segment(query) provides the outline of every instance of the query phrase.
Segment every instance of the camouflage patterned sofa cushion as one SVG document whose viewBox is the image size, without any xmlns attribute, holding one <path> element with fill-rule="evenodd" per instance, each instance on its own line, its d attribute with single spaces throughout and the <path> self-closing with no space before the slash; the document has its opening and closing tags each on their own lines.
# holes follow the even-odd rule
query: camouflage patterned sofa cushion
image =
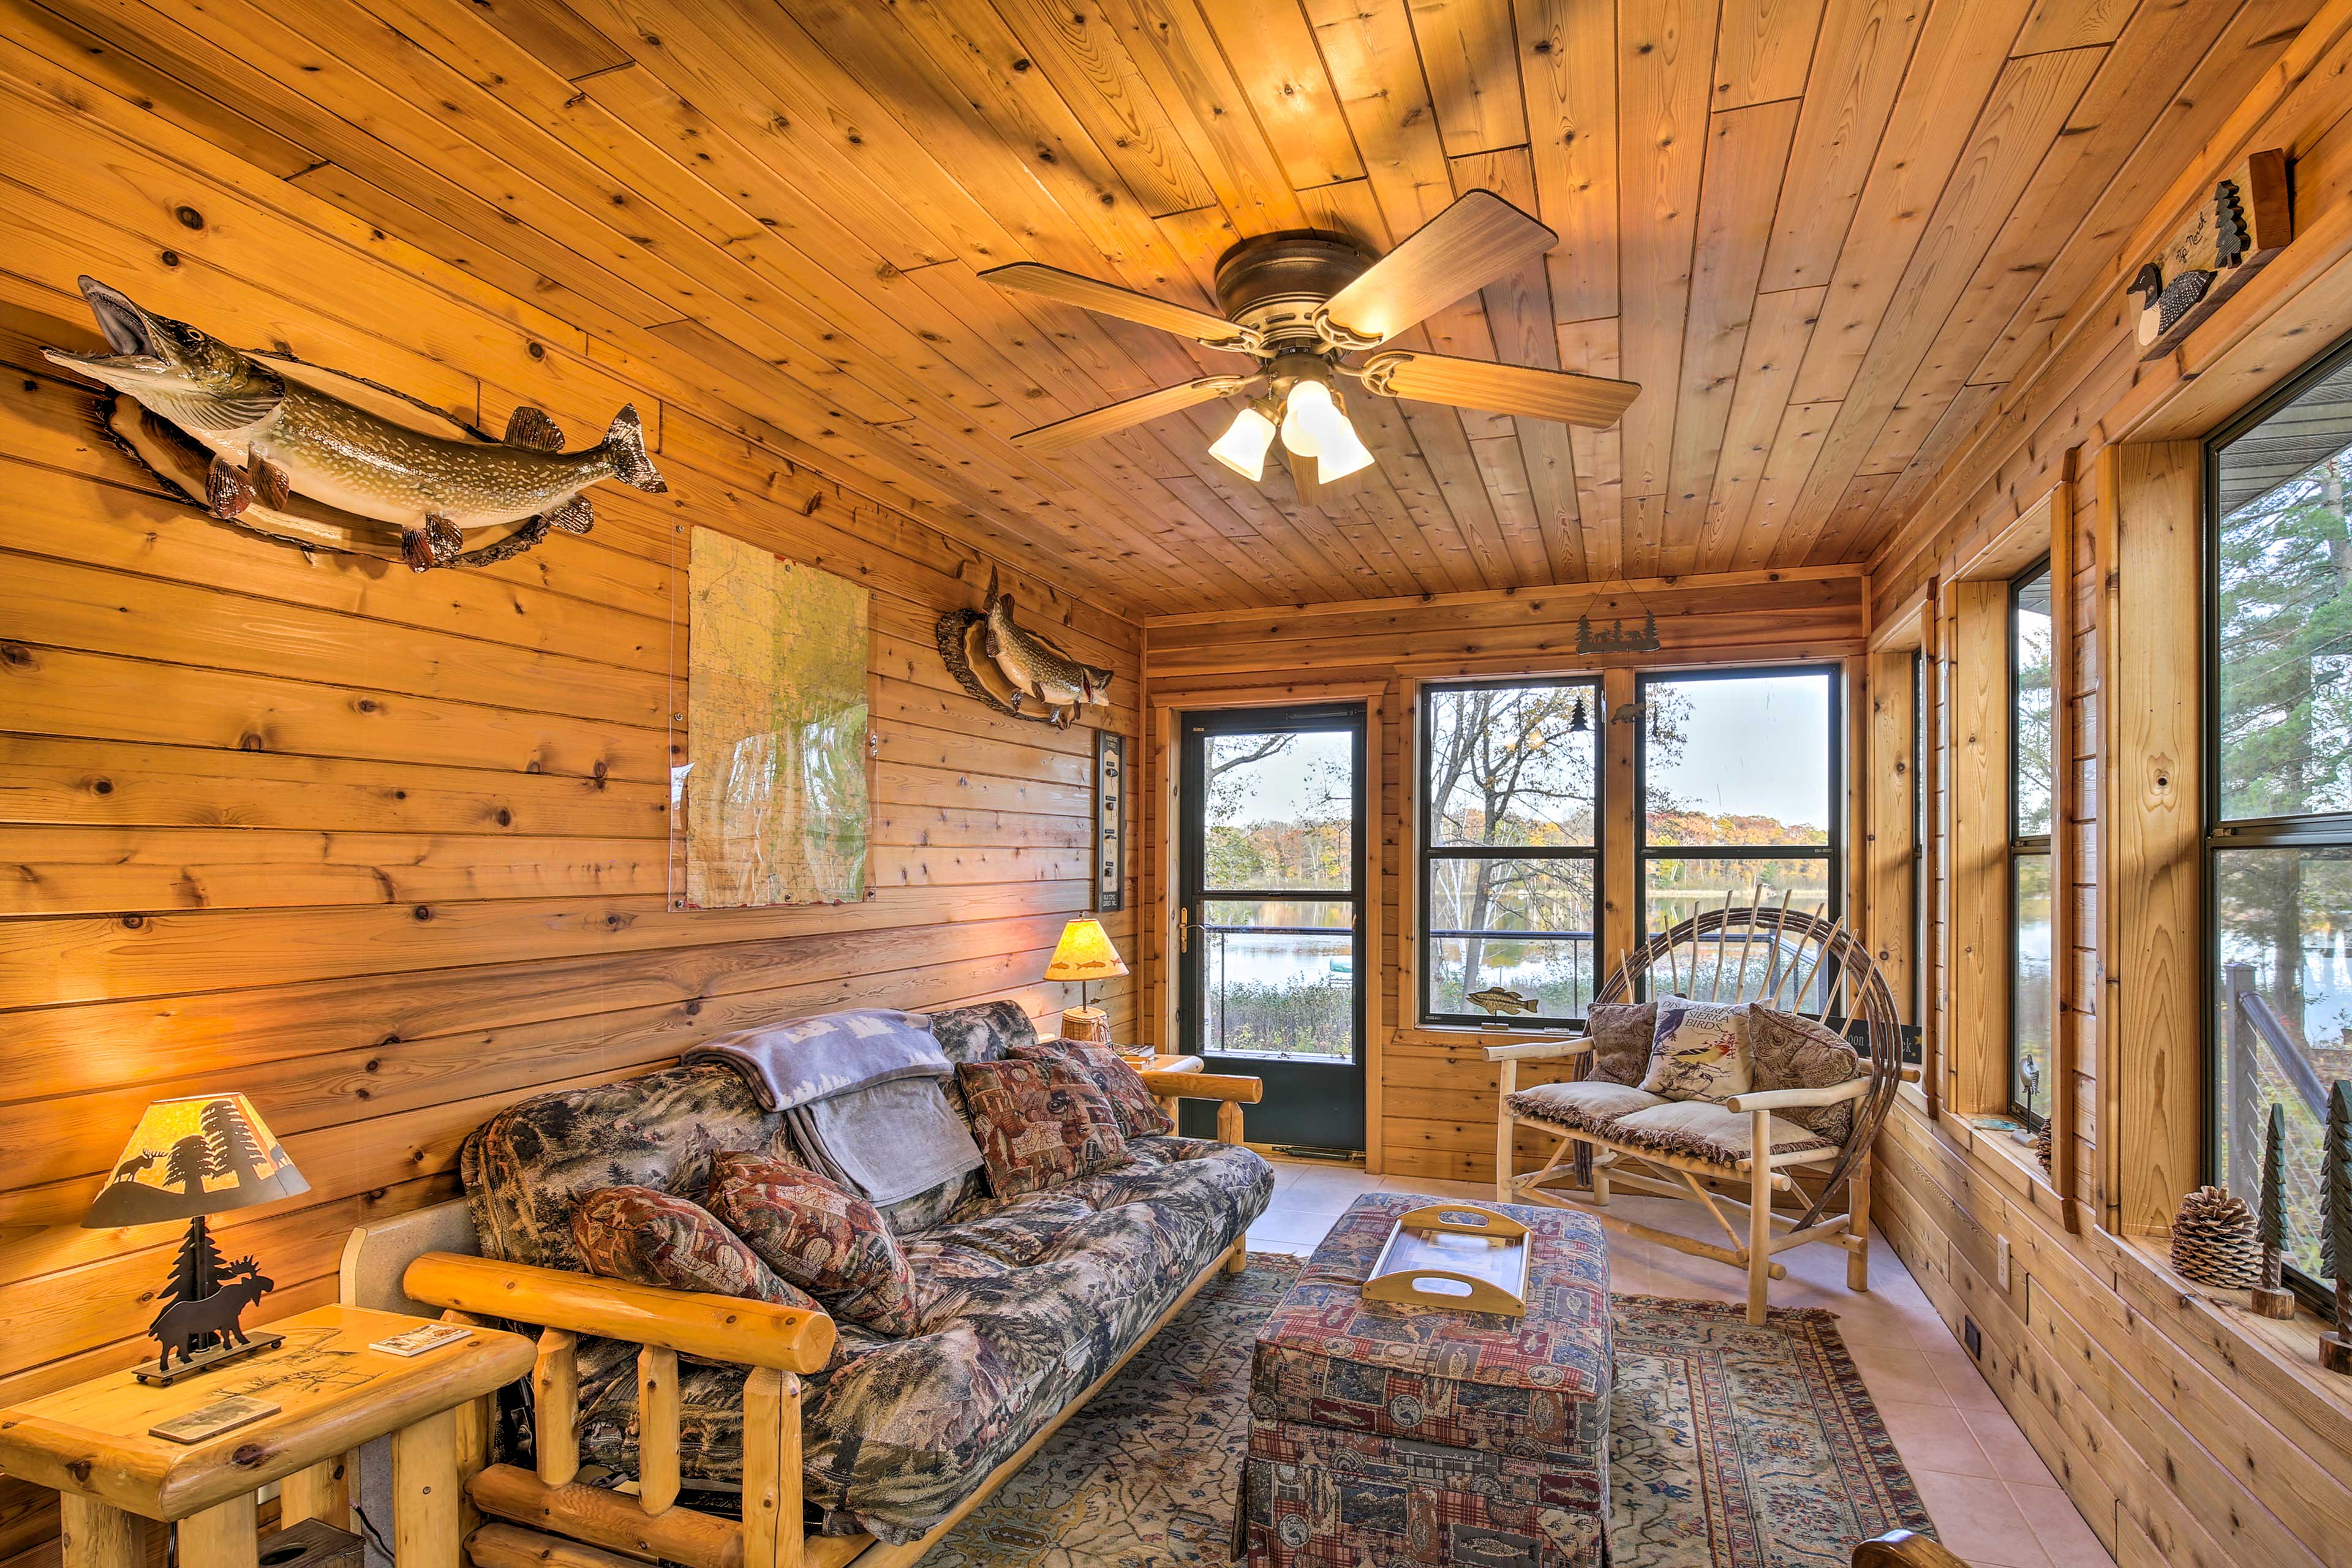
<svg viewBox="0 0 2352 1568">
<path fill-rule="evenodd" d="M 573 1214 L 592 1194 L 615 1186 L 641 1186 L 700 1202 L 709 1187 L 714 1157 L 721 1152 L 740 1151 L 795 1159 L 782 1115 L 761 1112 L 744 1079 L 730 1068 L 715 1065 L 675 1068 L 621 1081 L 538 1096 L 509 1108 L 470 1134 L 461 1153 L 461 1173 L 484 1255 L 503 1260 L 590 1273 L 572 1234 Z"/>
<path fill-rule="evenodd" d="M 892 1543 L 916 1540 L 1130 1348 L 1190 1281 L 1236 1241 L 1271 1197 L 1272 1170 L 1247 1150 L 1175 1137 L 1133 1141 L 1126 1163 L 1039 1194 L 984 1208 L 907 1244 L 918 1282 L 920 1331 L 888 1341 L 845 1324 L 834 1368 L 807 1381 L 804 1428 L 806 1495 L 830 1534 L 866 1530 Z M 691 1483 L 740 1481 L 742 1368 L 682 1368 L 682 1471 Z M 605 1354 L 582 1371 L 584 1457 L 635 1475 L 635 1380 L 626 1353 Z"/>
</svg>

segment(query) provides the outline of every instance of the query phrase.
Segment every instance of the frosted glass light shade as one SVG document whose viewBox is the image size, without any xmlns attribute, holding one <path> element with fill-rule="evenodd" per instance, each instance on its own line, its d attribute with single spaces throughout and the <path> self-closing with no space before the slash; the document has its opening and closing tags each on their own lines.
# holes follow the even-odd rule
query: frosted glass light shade
<svg viewBox="0 0 2352 1568">
<path fill-rule="evenodd" d="M 1317 458 L 1318 479 L 1327 483 L 1370 466 L 1373 459 L 1327 387 L 1318 382 L 1302 381 L 1290 393 L 1283 430 L 1285 445 L 1294 454 Z"/>
<path fill-rule="evenodd" d="M 1210 447 L 1211 457 L 1253 482 L 1262 479 L 1266 454 L 1277 431 L 1275 424 L 1255 407 L 1245 407 L 1239 412 L 1226 432 Z"/>
</svg>

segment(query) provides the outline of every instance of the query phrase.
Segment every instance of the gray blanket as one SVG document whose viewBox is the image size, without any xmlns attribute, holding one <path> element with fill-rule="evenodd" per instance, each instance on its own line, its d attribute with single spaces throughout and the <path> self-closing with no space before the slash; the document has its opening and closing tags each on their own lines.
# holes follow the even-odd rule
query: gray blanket
<svg viewBox="0 0 2352 1568">
<path fill-rule="evenodd" d="M 686 1062 L 722 1062 L 742 1075 L 765 1110 L 782 1112 L 799 1147 L 815 1169 L 881 1207 L 929 1190 L 981 1166 L 982 1158 L 970 1132 L 947 1101 L 944 1082 L 954 1069 L 920 1016 L 886 1009 L 855 1009 L 722 1036 L 682 1053 Z"/>
</svg>

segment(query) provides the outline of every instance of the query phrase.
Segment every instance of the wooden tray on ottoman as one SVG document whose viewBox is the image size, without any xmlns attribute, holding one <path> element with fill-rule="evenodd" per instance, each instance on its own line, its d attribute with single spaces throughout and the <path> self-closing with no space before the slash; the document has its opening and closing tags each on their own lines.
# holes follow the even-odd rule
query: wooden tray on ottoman
<svg viewBox="0 0 2352 1568">
<path fill-rule="evenodd" d="M 1435 1204 L 1402 1214 L 1361 1290 L 1367 1300 L 1525 1318 L 1528 1259 L 1528 1226 L 1496 1210 L 1465 1204 Z"/>
</svg>

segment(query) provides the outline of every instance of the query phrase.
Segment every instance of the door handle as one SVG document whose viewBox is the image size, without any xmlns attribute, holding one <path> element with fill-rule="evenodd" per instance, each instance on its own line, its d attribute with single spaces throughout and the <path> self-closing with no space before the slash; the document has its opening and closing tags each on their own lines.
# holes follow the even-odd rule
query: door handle
<svg viewBox="0 0 2352 1568">
<path fill-rule="evenodd" d="M 1189 920 L 1189 907 L 1180 906 L 1179 914 L 1179 934 L 1180 954 L 1189 953 L 1189 937 L 1191 927 Z"/>
</svg>

